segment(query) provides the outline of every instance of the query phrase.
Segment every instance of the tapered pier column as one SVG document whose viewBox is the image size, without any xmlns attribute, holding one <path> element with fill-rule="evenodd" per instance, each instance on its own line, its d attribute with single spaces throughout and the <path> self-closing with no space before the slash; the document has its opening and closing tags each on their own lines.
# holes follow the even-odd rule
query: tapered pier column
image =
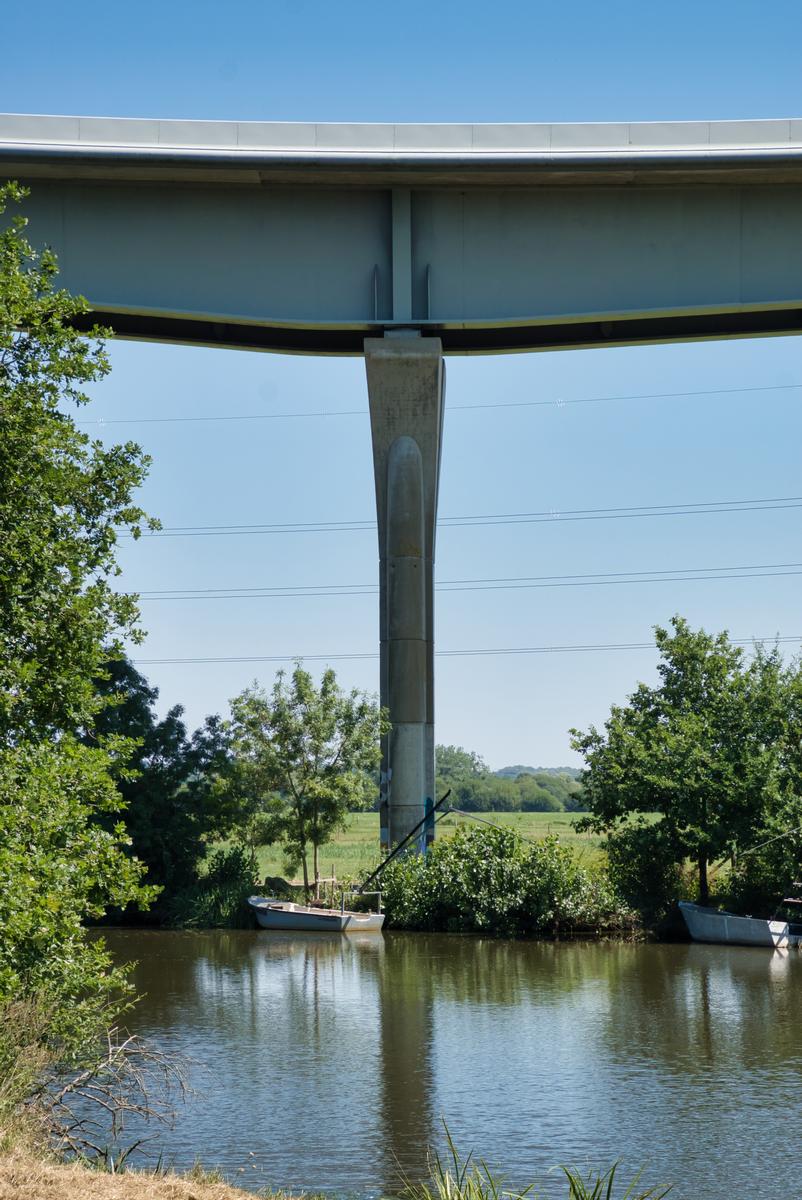
<svg viewBox="0 0 802 1200">
<path fill-rule="evenodd" d="M 382 745 L 381 796 L 382 845 L 395 846 L 423 819 L 428 804 L 434 801 L 434 674 L 433 571 L 444 391 L 444 373 L 441 340 L 404 333 L 364 341 L 371 417 L 377 508 L 380 569 L 380 699 L 388 710 L 392 729 Z"/>
</svg>

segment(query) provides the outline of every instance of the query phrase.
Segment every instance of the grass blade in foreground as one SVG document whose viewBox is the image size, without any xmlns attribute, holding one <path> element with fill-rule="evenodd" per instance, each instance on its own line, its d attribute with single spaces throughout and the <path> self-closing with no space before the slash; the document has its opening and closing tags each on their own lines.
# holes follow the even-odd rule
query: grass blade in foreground
<svg viewBox="0 0 802 1200">
<path fill-rule="evenodd" d="M 614 1192 L 615 1177 L 618 1165 L 616 1162 L 604 1175 L 592 1174 L 585 1179 L 573 1169 L 564 1166 L 561 1168 L 569 1184 L 568 1200 L 661 1200 L 671 1191 L 671 1186 L 658 1186 L 642 1191 L 637 1189 L 640 1181 L 641 1171 L 637 1174 L 623 1192 Z"/>
<path fill-rule="evenodd" d="M 503 1188 L 503 1180 L 493 1174 L 484 1160 L 472 1162 L 472 1152 L 462 1161 L 447 1126 L 445 1130 L 448 1145 L 450 1162 L 445 1165 L 437 1152 L 433 1152 L 430 1161 L 431 1180 L 420 1183 L 406 1182 L 402 1191 L 403 1200 L 522 1200 L 529 1195 L 533 1199 L 537 1195 L 532 1184 L 522 1191 L 510 1191 Z M 614 1189 L 618 1163 L 603 1174 L 593 1174 L 583 1177 L 574 1168 L 560 1167 L 568 1184 L 567 1200 L 662 1200 L 671 1190 L 670 1186 L 660 1186 L 639 1190 L 641 1172 L 637 1173 L 623 1191 Z"/>
</svg>

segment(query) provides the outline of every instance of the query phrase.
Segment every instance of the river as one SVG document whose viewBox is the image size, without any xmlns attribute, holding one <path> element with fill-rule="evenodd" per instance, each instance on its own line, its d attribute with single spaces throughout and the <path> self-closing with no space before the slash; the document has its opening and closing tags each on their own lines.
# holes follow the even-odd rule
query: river
<svg viewBox="0 0 802 1200">
<path fill-rule="evenodd" d="M 802 1115 L 802 1041 L 799 1036 L 802 954 L 695 945 L 513 942 L 440 935 L 298 935 L 247 931 L 180 932 L 109 930 L 105 937 L 117 960 L 138 960 L 134 980 L 142 999 L 128 1021 L 130 1029 L 191 1057 L 196 1095 L 180 1108 L 175 1126 L 158 1137 L 164 1160 L 177 1166 L 218 1165 L 238 1185 L 368 1196 L 397 1192 L 400 1172 L 416 1179 L 426 1172 L 427 1146 L 443 1147 L 443 1120 L 460 1148 L 497 1166 L 511 1189 L 536 1183 L 542 1196 L 564 1196 L 565 1188 L 549 1170 L 560 1163 L 604 1167 L 621 1158 L 623 1178 L 645 1165 L 644 1183 L 674 1183 L 673 1200 L 786 1200 L 802 1193 L 796 1138 Z"/>
</svg>

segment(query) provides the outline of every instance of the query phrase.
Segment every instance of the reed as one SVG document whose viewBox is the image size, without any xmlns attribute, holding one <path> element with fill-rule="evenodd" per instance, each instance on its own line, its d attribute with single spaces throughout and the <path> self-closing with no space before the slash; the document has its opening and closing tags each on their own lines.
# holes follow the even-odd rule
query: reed
<svg viewBox="0 0 802 1200">
<path fill-rule="evenodd" d="M 661 1200 L 671 1191 L 671 1185 L 663 1185 L 639 1191 L 641 1172 L 639 1171 L 623 1191 L 614 1188 L 618 1165 L 616 1162 L 604 1175 L 594 1174 L 584 1178 L 573 1169 L 563 1166 L 561 1169 L 568 1183 L 568 1200 Z"/>
<path fill-rule="evenodd" d="M 522 1200 L 526 1197 L 536 1200 L 538 1193 L 534 1184 L 521 1191 L 511 1191 L 503 1187 L 503 1179 L 493 1173 L 484 1160 L 474 1160 L 472 1153 L 462 1159 L 446 1126 L 448 1154 L 445 1162 L 437 1152 L 432 1152 L 430 1159 L 430 1180 L 416 1184 L 406 1179 L 402 1191 L 402 1200 Z M 584 1176 L 574 1168 L 564 1166 L 560 1168 L 567 1184 L 566 1200 L 661 1200 L 672 1188 L 664 1185 L 643 1189 L 639 1186 L 642 1172 L 637 1173 L 626 1185 L 618 1183 L 617 1177 L 619 1164 L 615 1163 L 605 1173 L 594 1173 Z"/>
</svg>

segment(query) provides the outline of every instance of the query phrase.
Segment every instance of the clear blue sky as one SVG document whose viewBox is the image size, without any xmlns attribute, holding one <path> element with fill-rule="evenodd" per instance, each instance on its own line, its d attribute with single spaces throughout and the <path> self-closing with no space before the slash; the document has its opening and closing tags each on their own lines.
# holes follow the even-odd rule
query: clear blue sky
<svg viewBox="0 0 802 1200">
<path fill-rule="evenodd" d="M 514 121 L 709 119 L 802 116 L 802 7 L 797 3 L 495 3 L 412 2 L 397 6 L 319 0 L 65 5 L 34 0 L 3 11 L 4 42 L 14 48 L 0 72 L 0 111 L 227 119 Z M 450 358 L 440 512 L 443 516 L 607 508 L 801 496 L 802 389 L 716 392 L 802 384 L 798 338 L 470 359 Z M 168 526 L 371 519 L 374 504 L 364 371 L 360 360 L 310 359 L 119 343 L 112 347 L 113 375 L 97 392 L 86 420 L 356 410 L 358 415 L 229 422 L 87 426 L 105 436 L 137 438 L 155 460 L 142 502 Z M 441 593 L 437 603 L 437 639 L 441 649 L 642 642 L 674 613 L 738 637 L 800 634 L 800 574 L 757 578 Z M 524 524 L 440 529 L 437 570 L 440 581 L 802 563 L 798 508 L 754 512 Z M 438 739 L 476 749 L 495 767 L 514 761 L 550 765 L 573 761 L 566 729 L 596 722 L 641 679 L 653 678 L 654 652 L 636 651 L 444 658 L 438 660 Z M 145 601 L 142 608 L 150 634 L 140 658 L 370 653 L 378 640 L 374 596 Z M 375 532 L 352 532 L 161 538 L 123 545 L 124 583 L 134 589 L 374 584 L 377 572 Z M 182 702 L 194 724 L 256 677 L 271 682 L 270 663 L 143 667 L 161 691 L 161 706 Z M 377 664 L 371 660 L 334 663 L 343 682 L 376 691 Z M 569 401 L 621 396 L 589 405 Z M 704 395 L 645 398 L 709 390 Z"/>
</svg>

